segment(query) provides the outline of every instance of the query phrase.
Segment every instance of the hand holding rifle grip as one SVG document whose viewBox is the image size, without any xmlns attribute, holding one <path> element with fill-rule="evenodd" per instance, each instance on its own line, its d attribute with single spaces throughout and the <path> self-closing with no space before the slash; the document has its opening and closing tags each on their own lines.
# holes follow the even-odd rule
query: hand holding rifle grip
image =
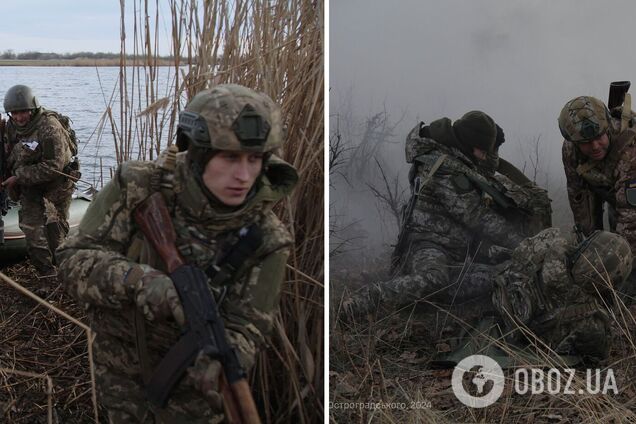
<svg viewBox="0 0 636 424">
<path fill-rule="evenodd" d="M 134 213 L 135 221 L 147 239 L 165 263 L 167 271 L 171 278 L 177 269 L 187 264 L 176 247 L 176 235 L 169 212 L 163 196 L 160 192 L 155 192 L 137 207 Z M 226 368 L 228 364 L 223 362 L 223 358 L 214 358 L 221 360 L 223 371 L 219 384 L 227 412 L 227 417 L 230 423 L 261 424 L 260 418 L 248 383 L 246 378 L 232 378 L 233 372 L 228 375 Z M 175 284 L 180 296 L 182 295 L 179 285 Z M 184 310 L 187 322 L 189 316 L 188 311 Z M 217 309 L 216 311 L 217 319 L 222 322 Z M 216 305 L 212 304 L 212 308 L 216 309 Z M 214 302 L 213 296 L 210 302 Z"/>
</svg>

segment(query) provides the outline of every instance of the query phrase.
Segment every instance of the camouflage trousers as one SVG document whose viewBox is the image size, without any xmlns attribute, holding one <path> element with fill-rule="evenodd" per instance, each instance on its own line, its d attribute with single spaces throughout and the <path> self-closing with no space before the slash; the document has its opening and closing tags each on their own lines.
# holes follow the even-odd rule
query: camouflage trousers
<svg viewBox="0 0 636 424">
<path fill-rule="evenodd" d="M 197 390 L 187 385 L 187 376 L 179 383 L 175 387 L 165 407 L 161 408 L 151 404 L 146 398 L 145 391 L 136 350 L 129 345 L 114 337 L 98 336 L 94 343 L 94 353 L 95 369 L 99 400 L 108 412 L 109 423 L 116 424 L 130 423 L 151 424 L 191 423 L 198 424 L 223 423 L 224 415 L 222 411 L 214 411 Z"/>
<path fill-rule="evenodd" d="M 545 326 L 529 325 L 535 334 L 556 352 L 563 355 L 579 355 L 587 362 L 596 362 L 607 357 L 611 343 L 611 331 L 608 318 L 605 311 L 599 305 L 595 311 L 591 309 L 587 312 L 578 316 L 556 315 L 552 325 Z"/>
<path fill-rule="evenodd" d="M 445 252 L 432 247 L 427 247 L 412 252 L 404 265 L 402 271 L 405 275 L 397 276 L 387 281 L 373 284 L 364 288 L 362 292 L 354 296 L 349 303 L 353 313 L 357 315 L 370 312 L 381 305 L 385 308 L 396 309 L 421 301 L 431 301 L 449 304 L 453 304 L 490 296 L 496 271 L 493 265 L 477 263 L 460 263 L 450 260 Z"/>
<path fill-rule="evenodd" d="M 72 184 L 67 190 L 56 190 L 55 196 L 44 197 L 40 194 L 31 192 L 23 193 L 20 199 L 21 208 L 19 212 L 19 225 L 25 236 L 28 256 L 40 276 L 55 274 L 55 251 L 69 232 L 69 225 L 68 221 L 72 190 Z"/>
</svg>

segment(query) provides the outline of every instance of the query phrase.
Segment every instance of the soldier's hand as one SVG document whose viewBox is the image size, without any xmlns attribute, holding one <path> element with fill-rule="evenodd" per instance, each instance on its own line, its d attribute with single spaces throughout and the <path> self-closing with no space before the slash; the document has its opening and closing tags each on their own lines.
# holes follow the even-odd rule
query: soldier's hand
<svg viewBox="0 0 636 424">
<path fill-rule="evenodd" d="M 145 265 L 139 267 L 147 267 L 140 279 L 136 282 L 135 293 L 135 301 L 137 305 L 141 310 L 146 318 L 151 321 L 173 317 L 180 326 L 184 326 L 185 322 L 183 309 L 175 287 L 169 276 Z"/>
<path fill-rule="evenodd" d="M 2 183 L 2 187 L 6 188 L 7 191 L 11 200 L 16 201 L 19 199 L 19 195 L 20 193 L 19 189 L 19 185 L 17 185 L 17 177 L 15 176 L 11 176 L 3 182 Z"/>
<path fill-rule="evenodd" d="M 201 351 L 194 362 L 193 366 L 189 367 L 187 371 L 189 381 L 197 390 L 201 392 L 212 408 L 217 411 L 222 410 L 222 396 L 220 393 L 219 383 L 222 369 L 220 362 L 211 358 Z"/>
</svg>

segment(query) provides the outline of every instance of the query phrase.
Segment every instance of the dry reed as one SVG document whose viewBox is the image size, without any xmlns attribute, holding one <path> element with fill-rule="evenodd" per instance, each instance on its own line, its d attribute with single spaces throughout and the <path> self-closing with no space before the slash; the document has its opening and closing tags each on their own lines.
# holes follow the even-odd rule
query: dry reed
<svg viewBox="0 0 636 424">
<path fill-rule="evenodd" d="M 50 280 L 47 285 L 31 277 L 35 272 L 29 267 L 19 263 L 6 269 L 6 275 L 0 272 L 0 301 L 3 306 L 0 314 L 0 421 L 14 423 L 99 422 L 98 408 L 91 357 L 91 343 L 92 335 L 90 329 L 82 322 L 84 311 L 65 293 L 60 285 Z"/>
</svg>

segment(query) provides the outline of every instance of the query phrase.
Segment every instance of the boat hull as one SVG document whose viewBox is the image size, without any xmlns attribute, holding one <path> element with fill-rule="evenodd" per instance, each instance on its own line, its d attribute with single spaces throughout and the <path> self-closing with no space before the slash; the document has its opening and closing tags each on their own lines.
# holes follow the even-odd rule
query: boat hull
<svg viewBox="0 0 636 424">
<path fill-rule="evenodd" d="M 4 242 L 0 244 L 0 262 L 20 260 L 26 256 L 26 243 L 25 236 L 19 227 L 18 222 L 18 212 L 21 206 L 17 205 L 10 208 L 7 214 L 3 217 L 4 225 Z M 83 216 L 90 204 L 90 200 L 85 197 L 74 197 L 71 203 L 69 214 L 69 224 L 71 234 L 76 231 Z"/>
</svg>

